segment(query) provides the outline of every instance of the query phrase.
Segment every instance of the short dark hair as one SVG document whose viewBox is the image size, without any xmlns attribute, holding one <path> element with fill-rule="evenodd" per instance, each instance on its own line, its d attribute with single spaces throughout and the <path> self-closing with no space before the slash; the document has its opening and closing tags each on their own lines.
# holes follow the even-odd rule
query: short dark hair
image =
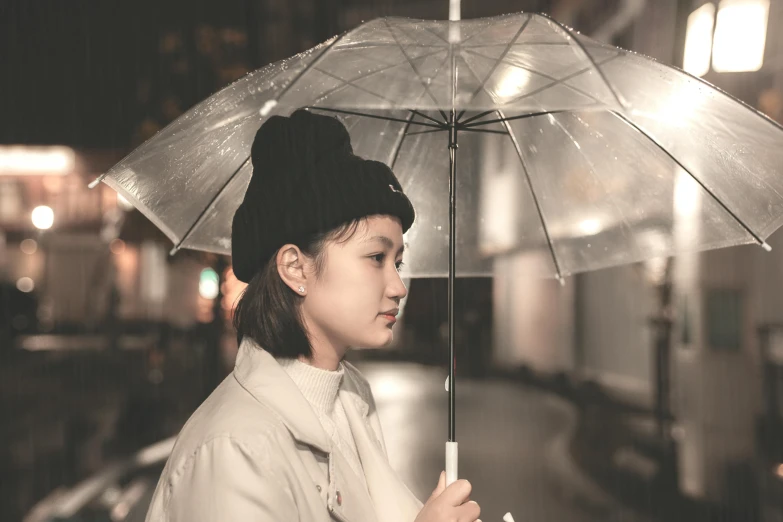
<svg viewBox="0 0 783 522">
<path fill-rule="evenodd" d="M 276 358 L 296 358 L 301 355 L 310 358 L 314 355 L 301 313 L 301 296 L 288 287 L 278 274 L 276 261 L 277 253 L 253 277 L 239 299 L 234 312 L 233 321 L 239 344 L 245 336 L 249 338 Z M 330 231 L 312 235 L 306 240 L 296 244 L 304 255 L 314 260 L 316 278 L 321 275 L 325 266 L 326 256 L 325 248 L 328 241 L 347 242 L 355 234 L 359 224 L 367 218 L 361 218 L 343 224 Z"/>
</svg>

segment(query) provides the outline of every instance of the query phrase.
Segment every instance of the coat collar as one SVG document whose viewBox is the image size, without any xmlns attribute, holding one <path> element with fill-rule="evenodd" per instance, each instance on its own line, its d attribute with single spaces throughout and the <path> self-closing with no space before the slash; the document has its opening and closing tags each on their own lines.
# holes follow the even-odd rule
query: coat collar
<svg viewBox="0 0 783 522">
<path fill-rule="evenodd" d="M 295 439 L 315 448 L 324 453 L 330 453 L 331 444 L 328 436 L 312 408 L 293 381 L 270 353 L 264 350 L 251 340 L 245 337 L 240 345 L 235 364 L 234 375 L 237 380 L 255 399 L 269 407 L 279 416 Z M 366 418 L 369 411 L 369 391 L 357 384 L 358 370 L 348 363 L 344 363 L 345 369 L 344 385 L 340 395 L 350 401 L 361 416 Z"/>
</svg>

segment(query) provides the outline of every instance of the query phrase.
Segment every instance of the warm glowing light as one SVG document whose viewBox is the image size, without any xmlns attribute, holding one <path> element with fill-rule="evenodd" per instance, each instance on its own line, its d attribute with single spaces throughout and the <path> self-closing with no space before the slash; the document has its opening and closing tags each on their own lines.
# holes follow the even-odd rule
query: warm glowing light
<svg viewBox="0 0 783 522">
<path fill-rule="evenodd" d="M 722 0 L 719 5 L 713 42 L 712 56 L 712 65 L 714 70 L 718 72 L 734 72 L 757 71 L 762 68 L 765 47 L 769 9 L 769 0 Z"/>
<path fill-rule="evenodd" d="M 497 95 L 502 98 L 509 98 L 521 94 L 523 90 L 530 80 L 530 73 L 526 70 L 515 67 L 509 67 L 500 79 L 496 88 L 495 91 Z"/>
<path fill-rule="evenodd" d="M 23 240 L 20 244 L 20 250 L 24 253 L 29 255 L 34 254 L 37 250 L 38 246 L 36 241 L 30 238 Z"/>
<path fill-rule="evenodd" d="M 52 209 L 47 206 L 37 206 L 32 212 L 31 217 L 33 225 L 37 228 L 42 230 L 46 230 L 52 227 L 54 220 L 54 214 Z"/>
<path fill-rule="evenodd" d="M 120 239 L 115 239 L 110 242 L 109 246 L 110 250 L 113 254 L 118 255 L 125 251 L 126 246 L 124 241 Z"/>
<path fill-rule="evenodd" d="M 596 219 L 588 219 L 583 221 L 579 223 L 579 228 L 582 234 L 590 236 L 599 233 L 603 229 L 602 225 L 600 221 Z"/>
<path fill-rule="evenodd" d="M 123 210 L 128 211 L 133 210 L 134 208 L 133 204 L 127 199 L 125 197 L 118 193 L 117 196 L 117 203 L 119 207 Z"/>
<path fill-rule="evenodd" d="M 693 11 L 688 17 L 683 64 L 683 69 L 690 74 L 701 77 L 709 71 L 712 51 L 712 45 L 715 14 L 715 6 L 710 2 Z"/>
<path fill-rule="evenodd" d="M 60 146 L 0 146 L 0 175 L 65 175 L 73 171 L 75 163 L 75 154 L 72 148 Z"/>
<path fill-rule="evenodd" d="M 18 282 L 16 284 L 18 290 L 25 293 L 33 292 L 35 286 L 33 280 L 29 277 L 23 277 L 16 281 Z"/>
</svg>

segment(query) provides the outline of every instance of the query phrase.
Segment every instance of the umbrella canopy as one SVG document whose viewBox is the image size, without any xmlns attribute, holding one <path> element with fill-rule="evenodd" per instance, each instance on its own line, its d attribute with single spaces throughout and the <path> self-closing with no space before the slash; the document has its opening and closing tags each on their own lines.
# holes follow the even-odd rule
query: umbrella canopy
<svg viewBox="0 0 783 522">
<path fill-rule="evenodd" d="M 764 240 L 783 223 L 783 128 L 705 82 L 663 64 L 586 38 L 543 15 L 522 13 L 494 18 L 462 21 L 431 21 L 390 18 L 376 19 L 299 55 L 251 73 L 191 109 L 99 178 L 128 198 L 179 247 L 229 253 L 232 217 L 243 196 L 251 175 L 250 149 L 255 133 L 265 118 L 304 107 L 340 117 L 349 130 L 356 154 L 390 164 L 417 210 L 417 221 L 407 233 L 406 276 L 449 276 L 449 440 L 446 444 L 447 484 L 457 478 L 457 447 L 455 431 L 454 278 L 458 275 L 490 274 L 492 257 L 519 251 L 539 256 L 542 274 L 556 277 L 669 254 L 755 242 L 769 249 Z"/>
<path fill-rule="evenodd" d="M 452 109 L 459 138 L 459 168 L 456 175 L 457 213 L 456 275 L 491 274 L 491 257 L 514 251 L 541 252 L 543 274 L 558 276 L 687 251 L 763 241 L 783 223 L 783 176 L 778 175 L 783 159 L 783 133 L 777 124 L 703 81 L 645 57 L 596 42 L 543 15 L 522 13 L 500 17 L 456 22 L 385 18 L 374 20 L 303 53 L 253 72 L 200 103 L 121 161 L 101 179 L 127 197 L 179 247 L 230 254 L 230 224 L 251 175 L 249 151 L 255 132 L 265 118 L 304 106 L 340 117 L 351 133 L 356 154 L 391 164 L 418 211 L 417 221 L 407 235 L 409 256 L 406 260 L 407 276 L 445 276 L 449 269 L 449 128 Z"/>
</svg>

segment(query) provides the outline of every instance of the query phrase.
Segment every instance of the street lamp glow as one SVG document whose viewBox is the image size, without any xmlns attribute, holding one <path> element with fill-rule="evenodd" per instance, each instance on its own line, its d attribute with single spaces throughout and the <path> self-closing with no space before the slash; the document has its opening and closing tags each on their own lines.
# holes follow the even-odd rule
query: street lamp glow
<svg viewBox="0 0 783 522">
<path fill-rule="evenodd" d="M 122 210 L 129 211 L 133 210 L 134 208 L 133 204 L 126 198 L 121 194 L 117 193 L 117 203 L 118 205 Z"/>
<path fill-rule="evenodd" d="M 687 72 L 696 76 L 701 77 L 709 71 L 712 51 L 712 46 L 715 12 L 715 6 L 711 3 L 707 3 L 694 11 L 688 16 L 684 55 L 683 60 L 683 69 Z"/>
<path fill-rule="evenodd" d="M 18 282 L 16 284 L 18 290 L 24 293 L 28 293 L 33 291 L 35 286 L 33 280 L 29 277 L 23 277 L 16 281 Z"/>
<path fill-rule="evenodd" d="M 61 146 L 0 146 L 0 175 L 66 175 L 73 171 L 75 164 L 75 153 L 72 148 Z"/>
<path fill-rule="evenodd" d="M 199 295 L 205 299 L 215 299 L 219 294 L 220 287 L 219 286 L 219 277 L 213 268 L 206 268 L 201 271 L 199 282 Z"/>
<path fill-rule="evenodd" d="M 47 206 L 37 206 L 32 212 L 31 218 L 34 226 L 41 230 L 46 230 L 52 227 L 54 219 L 54 214 L 52 209 Z"/>
<path fill-rule="evenodd" d="M 603 229 L 602 225 L 600 221 L 596 219 L 586 219 L 579 223 L 579 228 L 583 234 L 587 236 L 591 236 L 599 233 Z"/>
<path fill-rule="evenodd" d="M 718 72 L 745 72 L 758 71 L 763 64 L 769 9 L 769 0 L 722 0 L 719 5 L 713 43 L 712 58 L 712 68 Z"/>
<path fill-rule="evenodd" d="M 30 255 L 34 254 L 37 250 L 37 242 L 32 239 L 28 238 L 23 240 L 20 244 L 20 250 L 24 253 Z"/>
<path fill-rule="evenodd" d="M 500 79 L 497 86 L 496 91 L 497 96 L 504 98 L 509 98 L 521 94 L 529 82 L 531 77 L 530 73 L 523 69 L 516 67 L 509 67 Z"/>
</svg>

